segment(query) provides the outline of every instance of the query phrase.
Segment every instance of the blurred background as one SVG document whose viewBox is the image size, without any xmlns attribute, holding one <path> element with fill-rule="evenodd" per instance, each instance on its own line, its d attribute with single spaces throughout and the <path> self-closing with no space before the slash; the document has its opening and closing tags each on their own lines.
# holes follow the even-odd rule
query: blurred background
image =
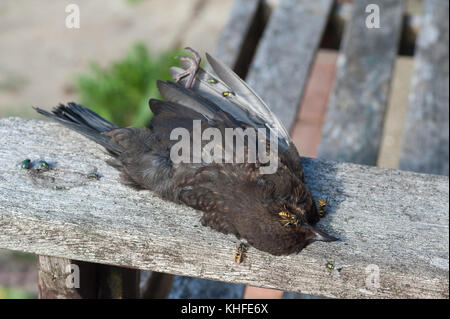
<svg viewBox="0 0 450 319">
<path fill-rule="evenodd" d="M 186 46 L 193 47 L 203 55 L 206 51 L 213 53 L 220 34 L 229 16 L 233 0 L 82 0 L 66 1 L 42 0 L 38 2 L 23 0 L 0 0 L 0 118 L 14 116 L 40 118 L 30 107 L 34 105 L 48 109 L 58 104 L 75 101 L 88 106 L 116 124 L 142 126 L 151 118 L 147 100 L 159 97 L 155 84 L 157 79 L 169 79 L 168 67 L 179 64 L 175 57 Z M 328 44 L 323 42 L 314 63 L 295 127 L 292 134 L 295 142 L 303 156 L 316 157 L 322 124 L 334 78 L 340 39 L 329 39 Z M 401 128 L 394 123 L 403 123 L 413 65 L 413 49 L 405 46 L 403 54 L 398 56 L 395 68 L 390 105 L 394 103 L 400 107 L 388 108 L 384 138 L 378 166 L 396 167 L 398 160 L 397 151 L 401 138 Z M 37 298 L 36 256 L 0 249 L 0 298 Z M 216 297 L 243 298 L 244 286 L 234 287 L 202 280 L 190 281 L 183 276 L 175 279 L 170 298 L 190 298 L 195 290 L 196 297 Z M 80 7 L 81 25 L 80 29 L 69 29 L 65 27 L 66 5 L 76 3 Z M 424 3 L 420 0 L 407 0 L 405 9 L 412 19 L 413 27 L 415 17 L 420 15 Z M 259 289 L 246 289 L 246 297 L 282 297 L 282 292 Z M 340 15 L 348 17 L 351 1 L 339 1 L 342 5 Z M 269 6 L 276 5 L 277 1 L 267 1 Z"/>
<path fill-rule="evenodd" d="M 233 0 L 186 1 L 176 0 L 119 0 L 109 1 L 101 0 L 59 1 L 45 0 L 34 3 L 24 0 L 1 0 L 0 5 L 0 117 L 13 116 L 35 116 L 29 105 L 47 107 L 73 100 L 88 102 L 100 110 L 102 104 L 111 103 L 132 109 L 133 113 L 139 109 L 140 98 L 153 93 L 155 79 L 168 77 L 168 66 L 178 63 L 174 57 L 179 49 L 188 45 L 203 53 L 207 51 L 213 52 L 219 34 L 228 16 Z M 71 3 L 76 3 L 80 9 L 81 25 L 79 29 L 68 29 L 65 25 L 66 16 L 65 7 Z M 132 122 L 134 118 L 131 114 L 128 120 Z"/>
</svg>

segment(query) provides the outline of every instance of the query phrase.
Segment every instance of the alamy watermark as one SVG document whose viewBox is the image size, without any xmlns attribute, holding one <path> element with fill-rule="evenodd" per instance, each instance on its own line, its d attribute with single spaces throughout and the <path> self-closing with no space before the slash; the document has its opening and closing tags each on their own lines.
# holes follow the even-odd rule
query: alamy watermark
<svg viewBox="0 0 450 319">
<path fill-rule="evenodd" d="M 379 5 L 375 4 L 368 4 L 365 9 L 365 13 L 369 13 L 366 18 L 365 23 L 366 27 L 370 29 L 375 28 L 380 28 L 380 9 Z"/>
<path fill-rule="evenodd" d="M 264 128 L 225 128 L 224 131 L 225 136 L 222 136 L 222 132 L 219 128 L 209 127 L 202 131 L 200 120 L 193 120 L 192 137 L 189 130 L 180 127 L 172 130 L 170 136 L 170 140 L 177 141 L 170 149 L 170 159 L 174 164 L 183 163 L 257 163 L 261 164 L 258 171 L 262 174 L 272 174 L 276 172 L 278 168 L 278 137 L 272 136 L 272 132 Z"/>
<path fill-rule="evenodd" d="M 80 9 L 78 5 L 76 4 L 70 4 L 66 6 L 65 11 L 66 13 L 70 13 L 66 16 L 65 23 L 66 28 L 70 29 L 74 28 L 79 29 L 80 27 Z"/>
<path fill-rule="evenodd" d="M 364 294 L 373 295 L 377 292 L 380 287 L 380 269 L 378 265 L 374 264 L 370 264 L 366 266 L 365 271 L 365 288 L 358 290 Z"/>
<path fill-rule="evenodd" d="M 74 264 L 70 264 L 66 266 L 66 272 L 70 274 L 66 277 L 66 287 L 69 288 L 80 288 L 80 270 L 78 265 Z"/>
</svg>

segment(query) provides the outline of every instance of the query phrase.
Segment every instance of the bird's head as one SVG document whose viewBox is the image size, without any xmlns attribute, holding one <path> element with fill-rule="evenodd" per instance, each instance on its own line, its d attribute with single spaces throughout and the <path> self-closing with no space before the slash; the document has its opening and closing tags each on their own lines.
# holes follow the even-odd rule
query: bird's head
<svg viewBox="0 0 450 319">
<path fill-rule="evenodd" d="M 240 235 L 247 240 L 250 245 L 260 250 L 268 252 L 274 255 L 285 255 L 299 252 L 310 243 L 317 241 L 336 241 L 338 239 L 323 232 L 314 227 L 309 215 L 317 214 L 316 208 L 309 205 L 296 205 L 285 201 L 254 205 L 252 209 L 247 210 L 247 214 L 242 214 L 235 222 L 235 226 Z M 310 212 L 305 211 L 305 206 L 309 209 L 314 211 Z"/>
</svg>

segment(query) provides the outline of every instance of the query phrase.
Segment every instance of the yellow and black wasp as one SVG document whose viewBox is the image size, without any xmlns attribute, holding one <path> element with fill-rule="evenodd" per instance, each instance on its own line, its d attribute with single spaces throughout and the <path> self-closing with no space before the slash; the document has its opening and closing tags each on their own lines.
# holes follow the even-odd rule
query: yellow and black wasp
<svg viewBox="0 0 450 319">
<path fill-rule="evenodd" d="M 237 245 L 234 256 L 234 261 L 236 264 L 240 264 L 244 260 L 248 247 L 243 243 L 239 243 L 241 244 Z"/>
<path fill-rule="evenodd" d="M 317 200 L 319 207 L 319 213 L 320 217 L 324 217 L 324 216 L 326 213 L 328 204 L 326 199 L 318 199 L 318 202 Z"/>
<path fill-rule="evenodd" d="M 298 227 L 300 222 L 297 216 L 292 214 L 286 210 L 284 210 L 278 213 L 281 218 L 281 220 L 280 220 L 284 227 L 285 226 L 293 225 Z"/>
</svg>

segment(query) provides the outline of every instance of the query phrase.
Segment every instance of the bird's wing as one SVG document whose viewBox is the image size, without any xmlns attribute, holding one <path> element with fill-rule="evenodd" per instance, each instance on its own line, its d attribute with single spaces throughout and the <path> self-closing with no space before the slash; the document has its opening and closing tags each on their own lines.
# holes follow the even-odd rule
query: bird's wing
<svg viewBox="0 0 450 319">
<path fill-rule="evenodd" d="M 222 111 L 230 115 L 236 120 L 255 128 L 265 127 L 271 132 L 272 136 L 278 138 L 280 150 L 286 150 L 291 143 L 289 135 L 287 131 L 278 119 L 264 102 L 243 80 L 224 64 L 210 55 L 206 54 L 208 61 L 216 75 L 214 75 L 200 68 L 195 77 L 194 82 L 191 88 L 185 90 L 194 92 L 214 104 Z M 174 78 L 185 71 L 189 66 L 186 62 L 180 61 L 183 68 L 171 67 L 171 74 Z M 161 91 L 164 98 L 171 100 L 173 96 L 168 96 Z M 186 79 L 180 79 L 181 84 L 185 84 Z"/>
<path fill-rule="evenodd" d="M 181 118 L 185 117 L 183 109 L 188 113 L 192 111 L 199 115 L 208 126 L 217 127 L 223 130 L 224 127 L 259 128 L 267 128 L 266 133 L 272 135 L 267 137 L 267 142 L 276 137 L 278 141 L 278 147 L 280 159 L 300 180 L 304 181 L 304 175 L 299 155 L 286 130 L 279 120 L 257 94 L 238 76 L 224 64 L 208 54 L 206 55 L 215 75 L 199 67 L 191 88 L 184 87 L 188 78 L 181 78 L 178 83 L 158 81 L 158 87 L 161 94 L 168 102 L 176 103 L 179 108 L 177 117 Z M 180 60 L 181 67 L 172 67 L 170 71 L 173 78 L 177 78 L 191 66 L 187 60 Z"/>
</svg>

